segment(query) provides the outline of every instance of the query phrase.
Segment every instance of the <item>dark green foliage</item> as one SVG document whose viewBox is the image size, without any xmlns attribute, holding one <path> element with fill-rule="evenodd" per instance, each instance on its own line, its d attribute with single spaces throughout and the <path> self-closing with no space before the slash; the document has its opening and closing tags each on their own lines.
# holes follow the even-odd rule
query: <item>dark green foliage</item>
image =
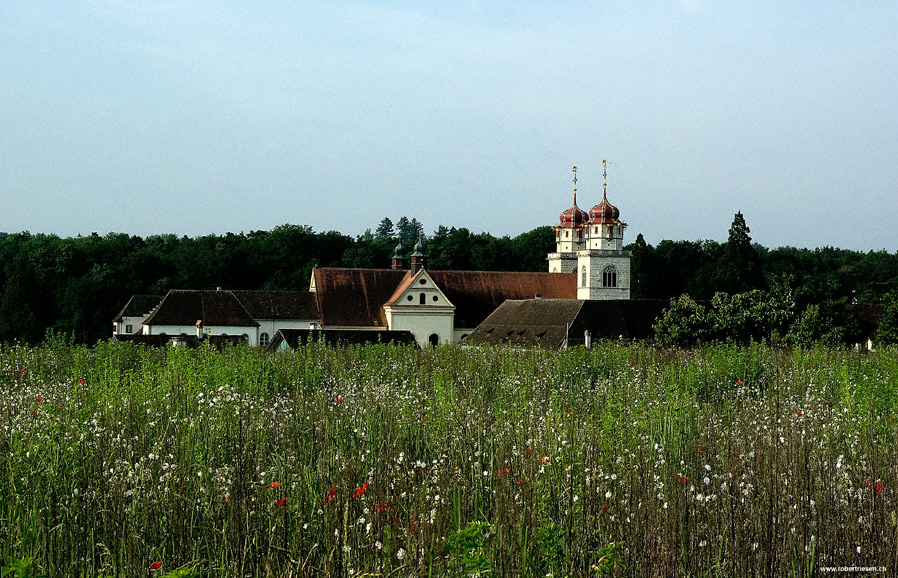
<svg viewBox="0 0 898 578">
<path fill-rule="evenodd" d="M 886 296 L 883 313 L 878 327 L 874 336 L 874 341 L 877 345 L 898 344 L 898 294 L 891 293 Z"/>
<path fill-rule="evenodd" d="M 401 217 L 395 228 L 389 217 L 382 220 L 373 234 L 369 231 L 355 239 L 334 231 L 317 233 L 307 226 L 283 225 L 267 231 L 188 238 L 166 233 L 142 238 L 119 233 L 62 239 L 54 235 L 0 234 L 0 341 L 36 343 L 50 330 L 70 335 L 79 343 L 91 343 L 108 336 L 112 319 L 133 294 L 164 294 L 171 289 L 226 289 L 307 290 L 313 267 L 331 266 L 388 268 L 397 242 L 401 242 L 409 254 L 424 228 L 415 218 Z M 737 212 L 727 243 L 711 241 L 662 241 L 656 246 L 647 244 L 641 234 L 626 248 L 632 252 L 632 299 L 672 299 L 684 293 L 699 301 L 710 301 L 722 289 L 730 295 L 787 283 L 793 290 L 795 331 L 778 320 L 761 320 L 760 326 L 740 328 L 736 333 L 767 337 L 772 329 L 790 344 L 806 344 L 810 338 L 833 344 L 857 343 L 872 335 L 873 329 L 857 322 L 853 304 L 878 304 L 890 292 L 898 291 L 898 255 L 882 251 L 863 253 L 826 247 L 812 250 L 787 247 L 770 250 L 752 243 L 743 216 Z M 551 227 L 540 227 L 514 237 L 494 235 L 440 225 L 426 242 L 429 270 L 546 271 L 546 254 L 556 249 Z M 716 332 L 732 333 L 734 319 L 727 319 Z M 885 332 L 878 338 L 885 343 L 890 339 Z"/>
<path fill-rule="evenodd" d="M 741 212 L 737 212 L 728 235 L 728 240 L 724 247 L 723 253 L 717 264 L 717 268 L 714 280 L 714 284 L 717 291 L 733 294 L 752 290 L 766 288 L 759 254 L 751 243 L 750 231 Z"/>
</svg>

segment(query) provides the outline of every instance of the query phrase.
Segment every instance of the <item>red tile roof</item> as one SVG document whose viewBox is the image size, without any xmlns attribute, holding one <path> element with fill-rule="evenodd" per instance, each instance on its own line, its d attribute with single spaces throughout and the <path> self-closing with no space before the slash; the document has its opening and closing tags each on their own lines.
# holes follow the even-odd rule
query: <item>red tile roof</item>
<svg viewBox="0 0 898 578">
<path fill-rule="evenodd" d="M 473 328 L 478 325 L 507 299 L 532 299 L 539 293 L 543 299 L 577 299 L 576 275 L 571 273 L 525 272 L 449 271 L 427 271 L 446 296 L 456 307 L 454 324 L 456 328 Z"/>
<path fill-rule="evenodd" d="M 316 268 L 313 272 L 320 318 L 323 326 L 356 326 L 383 327 L 387 325 L 385 314 L 382 307 L 389 299 L 408 271 L 383 269 Z"/>
<path fill-rule="evenodd" d="M 455 328 L 474 328 L 507 299 L 529 299 L 540 293 L 545 298 L 576 299 L 576 275 L 559 273 L 456 271 L 427 271 L 455 308 Z M 318 299 L 319 310 L 323 326 L 387 326 L 383 307 L 415 278 L 409 272 L 379 269 L 318 268 L 313 272 Z"/>
</svg>

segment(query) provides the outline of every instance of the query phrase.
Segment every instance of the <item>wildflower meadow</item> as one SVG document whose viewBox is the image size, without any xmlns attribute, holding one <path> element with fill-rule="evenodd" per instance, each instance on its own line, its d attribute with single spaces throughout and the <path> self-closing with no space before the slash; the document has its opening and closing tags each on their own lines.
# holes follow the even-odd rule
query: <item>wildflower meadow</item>
<svg viewBox="0 0 898 578">
<path fill-rule="evenodd" d="M 423 350 L 383 345 L 342 348 L 313 344 L 293 352 L 273 354 L 249 347 L 150 349 L 107 341 L 88 348 L 52 339 L 40 347 L 0 346 L 0 560 L 5 576 L 629 576 L 825 576 L 834 568 L 865 569 L 852 575 L 893 575 L 898 569 L 898 349 L 861 354 L 840 350 L 782 350 L 764 346 L 718 346 L 695 350 L 659 349 L 642 344 L 614 343 L 562 350 L 446 346 Z"/>
</svg>

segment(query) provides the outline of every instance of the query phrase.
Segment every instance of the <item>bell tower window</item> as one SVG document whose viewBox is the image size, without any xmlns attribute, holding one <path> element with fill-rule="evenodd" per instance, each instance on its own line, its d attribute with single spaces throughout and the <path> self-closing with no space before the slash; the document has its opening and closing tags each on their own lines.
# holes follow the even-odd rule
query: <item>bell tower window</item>
<svg viewBox="0 0 898 578">
<path fill-rule="evenodd" d="M 587 271 L 586 266 L 582 267 L 581 278 L 581 286 L 586 288 L 587 284 Z"/>
<path fill-rule="evenodd" d="M 608 266 L 603 269 L 602 276 L 602 287 L 617 287 L 617 272 L 615 266 Z"/>
</svg>

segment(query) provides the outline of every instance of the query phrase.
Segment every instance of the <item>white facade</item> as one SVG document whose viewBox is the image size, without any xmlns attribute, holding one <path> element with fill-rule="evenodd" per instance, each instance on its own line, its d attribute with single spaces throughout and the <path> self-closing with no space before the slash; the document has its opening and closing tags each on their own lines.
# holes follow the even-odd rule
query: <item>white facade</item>
<svg viewBox="0 0 898 578">
<path fill-rule="evenodd" d="M 142 323 L 149 315 L 149 311 L 146 315 L 140 316 L 123 316 L 120 321 L 113 323 L 113 335 L 127 335 L 142 332 Z"/>
<path fill-rule="evenodd" d="M 422 269 L 410 277 L 409 282 L 400 286 L 388 303 L 383 306 L 389 330 L 409 330 L 422 348 L 429 345 L 447 344 L 455 342 L 454 319 L 455 307 L 437 286 L 426 270 Z"/>
<path fill-rule="evenodd" d="M 148 335 L 162 335 L 174 337 L 181 336 L 192 336 L 201 337 L 205 335 L 215 335 L 244 336 L 247 341 L 250 345 L 258 345 L 258 338 L 259 334 L 258 327 L 250 326 L 200 326 L 194 325 L 190 326 L 184 325 L 143 325 L 143 334 Z"/>
</svg>

